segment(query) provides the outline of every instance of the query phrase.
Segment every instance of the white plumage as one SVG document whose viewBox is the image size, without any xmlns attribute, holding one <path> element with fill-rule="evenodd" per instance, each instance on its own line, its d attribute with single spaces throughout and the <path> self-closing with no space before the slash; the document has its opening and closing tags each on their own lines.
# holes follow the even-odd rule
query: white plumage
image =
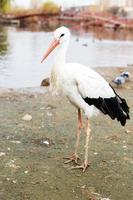
<svg viewBox="0 0 133 200">
<path fill-rule="evenodd" d="M 76 63 L 66 63 L 62 65 L 61 64 L 61 69 L 59 73 L 54 67 L 51 76 L 51 90 L 54 92 L 62 91 L 74 105 L 81 108 L 85 113 L 86 117 L 91 116 L 96 113 L 96 109 L 94 109 L 92 114 L 92 108 L 93 107 L 95 106 L 90 106 L 82 99 L 87 97 L 94 98 L 98 98 L 99 96 L 105 98 L 115 97 L 115 93 L 109 85 L 98 73 L 91 69 L 86 66 Z"/>
<path fill-rule="evenodd" d="M 54 48 L 56 48 L 56 55 L 54 61 L 54 63 L 51 74 L 50 83 L 52 92 L 58 92 L 60 91 L 64 93 L 72 104 L 78 109 L 78 125 L 77 138 L 75 152 L 69 159 L 66 163 L 73 161 L 77 162 L 78 158 L 77 151 L 79 143 L 80 131 L 82 126 L 81 109 L 83 110 L 87 118 L 86 142 L 85 149 L 85 156 L 84 163 L 80 166 L 76 166 L 76 168 L 83 168 L 84 172 L 88 165 L 88 145 L 90 137 L 90 129 L 89 118 L 92 114 L 91 110 L 98 109 L 103 113 L 109 115 L 113 119 L 117 119 L 123 125 L 125 125 L 127 119 L 129 119 L 129 109 L 125 100 L 118 96 L 114 90 L 109 84 L 108 82 L 103 79 L 103 77 L 93 70 L 85 66 L 78 63 L 66 63 L 66 52 L 69 42 L 70 36 L 70 32 L 68 28 L 64 27 L 59 27 L 61 28 L 56 29 L 54 33 L 54 40 L 47 51 L 42 60 L 42 63 Z"/>
</svg>

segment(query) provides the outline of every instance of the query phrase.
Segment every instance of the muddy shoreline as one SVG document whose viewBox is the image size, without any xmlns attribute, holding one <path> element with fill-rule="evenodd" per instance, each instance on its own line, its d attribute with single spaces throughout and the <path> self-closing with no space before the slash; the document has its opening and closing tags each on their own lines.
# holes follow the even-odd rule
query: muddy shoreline
<svg viewBox="0 0 133 200">
<path fill-rule="evenodd" d="M 62 96 L 52 97 L 47 88 L 42 89 L 39 93 L 34 88 L 34 92 L 29 92 L 33 90 L 26 90 L 0 89 L 0 165 L 0 200 L 26 200 L 30 199 L 35 200 L 66 200 L 70 199 L 73 200 L 77 199 L 82 200 L 128 200 L 133 198 L 132 194 L 133 176 L 133 145 L 132 141 L 133 133 L 133 124 L 132 120 L 133 114 L 133 80 L 131 76 L 130 81 L 121 88 L 116 88 L 117 92 L 126 99 L 130 107 L 131 120 L 127 122 L 126 127 L 121 127 L 119 123 L 110 119 L 106 116 L 100 115 L 91 119 L 92 133 L 91 147 L 89 153 L 89 157 L 91 165 L 84 174 L 79 170 L 72 170 L 71 167 L 74 164 L 63 165 L 64 157 L 69 155 L 73 152 L 76 135 L 76 129 L 77 115 L 75 108 Z M 96 70 L 110 82 L 118 74 L 123 71 L 128 71 L 133 75 L 133 67 L 127 67 L 125 68 L 97 68 Z M 84 132 L 82 133 L 79 154 L 83 160 L 84 150 Z M 32 118 L 26 118 L 27 113 Z"/>
</svg>

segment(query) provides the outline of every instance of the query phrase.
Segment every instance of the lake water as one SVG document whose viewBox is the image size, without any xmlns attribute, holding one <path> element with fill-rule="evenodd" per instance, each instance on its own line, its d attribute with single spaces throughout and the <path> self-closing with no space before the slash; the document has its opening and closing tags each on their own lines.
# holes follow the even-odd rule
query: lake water
<svg viewBox="0 0 133 200">
<path fill-rule="evenodd" d="M 51 68 L 53 61 L 53 54 L 42 64 L 40 64 L 41 59 L 49 44 L 52 38 L 52 33 L 50 32 L 41 31 L 35 32 L 18 29 L 14 27 L 0 27 L 0 87 L 4 87 L 13 88 L 34 87 L 39 86 L 41 82 L 45 77 L 49 76 Z M 124 39 L 122 33 L 120 33 L 118 38 L 107 37 L 110 32 L 101 37 L 99 32 L 98 34 L 94 31 L 85 31 L 78 33 L 78 31 L 73 31 L 69 48 L 68 50 L 67 59 L 69 61 L 79 62 L 93 68 L 94 67 L 105 67 L 125 66 L 129 64 L 133 64 L 133 41 L 126 38 L 126 42 Z"/>
</svg>

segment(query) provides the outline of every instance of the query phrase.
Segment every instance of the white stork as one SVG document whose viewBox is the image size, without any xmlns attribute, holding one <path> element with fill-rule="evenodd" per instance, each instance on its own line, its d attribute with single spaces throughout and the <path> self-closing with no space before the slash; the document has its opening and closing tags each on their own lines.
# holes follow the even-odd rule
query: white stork
<svg viewBox="0 0 133 200">
<path fill-rule="evenodd" d="M 77 164 L 79 158 L 77 153 L 79 144 L 80 136 L 81 129 L 83 125 L 82 124 L 81 110 L 83 110 L 87 118 L 86 138 L 85 147 L 85 153 L 84 162 L 80 165 L 73 168 L 81 168 L 84 172 L 89 164 L 88 159 L 88 153 L 90 136 L 90 132 L 91 132 L 89 119 L 92 114 L 92 111 L 96 110 L 100 110 L 103 114 L 108 115 L 113 119 L 117 119 L 123 127 L 126 123 L 126 120 L 130 118 L 129 115 L 129 108 L 125 100 L 118 96 L 114 90 L 107 81 L 102 78 L 98 73 L 86 66 L 82 65 L 78 63 L 66 63 L 66 53 L 68 46 L 70 38 L 70 33 L 69 29 L 63 26 L 59 28 L 54 31 L 54 39 L 44 56 L 41 62 L 42 63 L 52 51 L 56 48 L 56 55 L 54 61 L 54 63 L 51 74 L 50 83 L 52 91 L 56 92 L 61 90 L 66 96 L 73 105 L 77 108 L 78 112 L 78 123 L 77 138 L 75 148 L 75 153 L 71 156 L 68 159 L 65 163 L 68 163 L 73 161 Z"/>
</svg>

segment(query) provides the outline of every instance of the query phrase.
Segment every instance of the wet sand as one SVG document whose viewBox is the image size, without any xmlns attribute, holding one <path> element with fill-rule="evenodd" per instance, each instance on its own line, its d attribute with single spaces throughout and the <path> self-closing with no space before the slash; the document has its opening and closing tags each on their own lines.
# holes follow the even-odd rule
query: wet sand
<svg viewBox="0 0 133 200">
<path fill-rule="evenodd" d="M 130 107 L 131 119 L 124 128 L 117 121 L 113 121 L 108 117 L 101 114 L 91 119 L 92 133 L 91 147 L 89 153 L 89 158 L 91 165 L 84 174 L 81 170 L 72 170 L 73 163 L 65 165 L 63 157 L 70 155 L 73 151 L 76 137 L 76 130 L 77 114 L 75 109 L 63 96 L 52 97 L 49 93 L 47 89 L 44 89 L 44 93 L 24 91 L 22 90 L 0 89 L 0 161 L 0 199 L 3 200 L 63 200 L 73 200 L 77 199 L 82 200 L 131 200 L 133 197 L 133 157 L 132 150 L 133 124 L 132 120 L 133 112 L 133 80 L 131 76 L 130 80 L 121 88 L 116 88 L 117 92 L 126 99 Z M 126 68 L 97 68 L 96 70 L 106 78 L 110 82 L 116 75 L 125 70 L 129 71 L 133 76 L 133 67 Z M 84 155 L 84 145 L 85 135 L 82 131 L 79 153 L 82 160 Z M 31 117 L 24 118 L 27 113 Z"/>
</svg>

